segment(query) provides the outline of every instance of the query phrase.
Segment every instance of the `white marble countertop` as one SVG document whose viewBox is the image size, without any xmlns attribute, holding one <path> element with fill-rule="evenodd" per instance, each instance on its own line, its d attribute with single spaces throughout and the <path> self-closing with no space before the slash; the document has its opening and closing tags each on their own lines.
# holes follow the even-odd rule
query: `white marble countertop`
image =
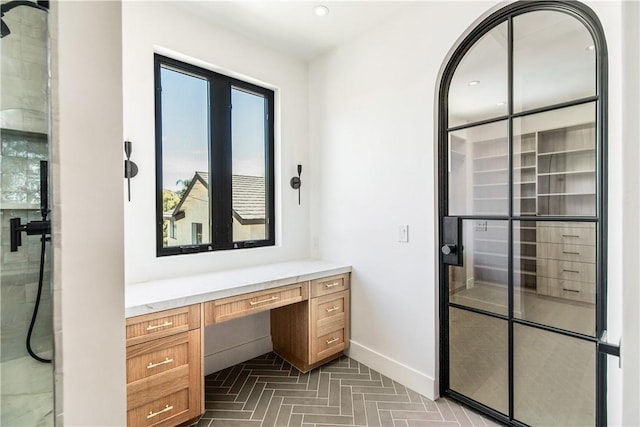
<svg viewBox="0 0 640 427">
<path fill-rule="evenodd" d="M 184 306 L 272 288 L 323 277 L 345 273 L 351 271 L 351 266 L 313 259 L 274 263 L 252 267 L 167 279 L 132 284 L 125 286 L 125 314 L 126 318 Z"/>
</svg>

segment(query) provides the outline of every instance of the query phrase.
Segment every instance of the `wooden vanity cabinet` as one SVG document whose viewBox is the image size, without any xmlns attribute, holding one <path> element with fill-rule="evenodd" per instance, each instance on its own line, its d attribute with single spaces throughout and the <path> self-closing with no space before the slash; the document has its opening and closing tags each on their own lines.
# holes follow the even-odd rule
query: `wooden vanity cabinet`
<svg viewBox="0 0 640 427">
<path fill-rule="evenodd" d="M 129 318 L 126 324 L 127 347 L 126 352 L 127 376 L 127 424 L 131 427 L 145 426 L 162 427 L 176 426 L 198 417 L 202 411 L 202 382 L 203 378 L 202 365 L 200 304 Z"/>
<path fill-rule="evenodd" d="M 274 351 L 302 372 L 306 372 L 339 356 L 348 348 L 349 343 L 350 307 L 349 274 L 341 274 L 311 281 L 309 285 L 309 299 L 298 304 L 290 305 L 271 310 L 271 333 Z"/>
<path fill-rule="evenodd" d="M 129 427 L 171 427 L 195 422 L 204 410 L 203 373 L 203 331 L 206 326 L 265 311 L 271 310 L 271 331 L 274 351 L 304 373 L 341 355 L 349 344 L 349 275 L 348 273 L 233 296 L 160 312 L 128 318 L 126 322 L 127 406 L 127 422 Z"/>
</svg>

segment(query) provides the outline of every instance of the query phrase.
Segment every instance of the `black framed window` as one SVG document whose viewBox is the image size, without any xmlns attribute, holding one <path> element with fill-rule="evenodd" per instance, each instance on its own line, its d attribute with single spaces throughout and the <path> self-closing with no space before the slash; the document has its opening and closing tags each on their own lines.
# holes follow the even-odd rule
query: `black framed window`
<svg viewBox="0 0 640 427">
<path fill-rule="evenodd" d="M 157 256 L 275 245 L 274 180 L 274 94 L 272 90 L 157 54 L 155 59 L 156 181 L 157 204 L 156 208 Z"/>
</svg>

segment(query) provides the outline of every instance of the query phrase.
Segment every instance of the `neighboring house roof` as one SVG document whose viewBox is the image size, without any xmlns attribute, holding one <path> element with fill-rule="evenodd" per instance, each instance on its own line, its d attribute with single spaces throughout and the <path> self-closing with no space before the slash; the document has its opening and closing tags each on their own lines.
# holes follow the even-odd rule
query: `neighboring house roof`
<svg viewBox="0 0 640 427">
<path fill-rule="evenodd" d="M 232 206 L 234 218 L 243 225 L 250 224 L 263 224 L 266 218 L 265 209 L 265 180 L 263 177 L 239 175 L 232 175 Z M 209 175 L 207 172 L 196 172 L 188 187 L 185 191 L 180 201 L 173 211 L 173 216 L 176 217 L 181 210 L 184 202 L 187 198 L 194 185 L 199 181 L 208 189 Z"/>
</svg>

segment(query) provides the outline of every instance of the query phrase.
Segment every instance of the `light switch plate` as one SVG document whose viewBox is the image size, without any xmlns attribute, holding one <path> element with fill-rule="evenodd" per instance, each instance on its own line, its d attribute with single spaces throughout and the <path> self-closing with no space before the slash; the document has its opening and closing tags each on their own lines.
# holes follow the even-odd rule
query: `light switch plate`
<svg viewBox="0 0 640 427">
<path fill-rule="evenodd" d="M 398 228 L 398 241 L 401 242 L 405 242 L 405 243 L 409 241 L 408 232 L 408 225 L 399 225 Z"/>
</svg>

